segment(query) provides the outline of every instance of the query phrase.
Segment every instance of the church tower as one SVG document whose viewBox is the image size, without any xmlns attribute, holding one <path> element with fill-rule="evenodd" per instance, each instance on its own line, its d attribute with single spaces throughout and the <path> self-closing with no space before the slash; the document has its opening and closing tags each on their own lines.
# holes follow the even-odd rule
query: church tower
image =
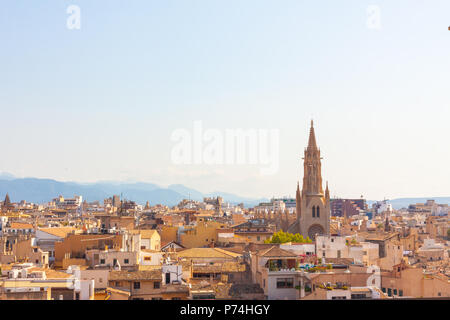
<svg viewBox="0 0 450 320">
<path fill-rule="evenodd" d="M 297 232 L 306 237 L 314 239 L 316 235 L 330 235 L 330 195 L 327 182 L 325 193 L 322 186 L 321 163 L 321 157 L 320 150 L 317 146 L 313 122 L 312 120 L 309 136 L 308 145 L 304 152 L 304 172 L 303 183 L 301 193 L 297 183 L 296 198 L 296 203 L 297 219 L 296 223 L 289 228 L 289 232 Z"/>
</svg>

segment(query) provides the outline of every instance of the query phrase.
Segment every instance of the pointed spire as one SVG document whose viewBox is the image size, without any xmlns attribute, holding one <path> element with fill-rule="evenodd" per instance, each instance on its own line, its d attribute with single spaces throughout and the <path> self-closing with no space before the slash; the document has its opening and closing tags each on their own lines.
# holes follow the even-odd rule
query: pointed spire
<svg viewBox="0 0 450 320">
<path fill-rule="evenodd" d="M 316 142 L 313 120 L 311 120 L 311 125 L 309 138 L 308 145 L 307 149 L 310 150 L 317 150 L 317 146 Z"/>
<path fill-rule="evenodd" d="M 389 220 L 388 216 L 386 216 L 385 225 L 385 232 L 389 232 L 390 231 L 390 227 Z"/>
<path fill-rule="evenodd" d="M 5 205 L 9 205 L 10 204 L 10 200 L 8 192 L 5 197 L 4 204 Z"/>
</svg>

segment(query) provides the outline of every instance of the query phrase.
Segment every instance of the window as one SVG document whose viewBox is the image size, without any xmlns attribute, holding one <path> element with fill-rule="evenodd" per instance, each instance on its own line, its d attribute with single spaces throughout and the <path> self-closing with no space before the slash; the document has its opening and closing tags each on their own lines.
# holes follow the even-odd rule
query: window
<svg viewBox="0 0 450 320">
<path fill-rule="evenodd" d="M 388 293 L 387 291 L 388 295 L 388 296 L 392 296 L 392 289 L 390 288 L 388 288 Z"/>
<path fill-rule="evenodd" d="M 105 259 L 100 259 L 100 264 L 105 264 Z"/>
<path fill-rule="evenodd" d="M 277 288 L 293 288 L 293 282 L 294 284 L 293 278 L 278 278 L 277 281 Z"/>
<path fill-rule="evenodd" d="M 134 282 L 133 284 L 133 288 L 136 289 L 140 289 L 140 282 Z"/>
<path fill-rule="evenodd" d="M 316 217 L 319 218 L 320 216 L 320 207 L 317 206 L 316 209 Z"/>
<path fill-rule="evenodd" d="M 145 256 L 144 259 L 144 261 L 151 261 L 151 256 Z"/>
<path fill-rule="evenodd" d="M 129 259 L 124 259 L 124 264 L 129 264 Z"/>
<path fill-rule="evenodd" d="M 80 295 L 81 294 L 77 293 L 75 295 L 75 300 L 80 300 Z"/>
<path fill-rule="evenodd" d="M 397 295 L 397 289 L 393 289 L 393 294 L 396 295 Z"/>
<path fill-rule="evenodd" d="M 260 241 L 260 236 L 257 236 L 257 241 Z"/>
<path fill-rule="evenodd" d="M 364 294 L 352 294 L 351 297 L 351 299 L 366 299 L 366 295 Z"/>
<path fill-rule="evenodd" d="M 386 293 L 386 288 L 383 287 L 382 290 L 383 293 Z"/>
<path fill-rule="evenodd" d="M 315 217 L 315 212 L 316 208 L 314 205 L 312 208 L 312 217 Z"/>
<path fill-rule="evenodd" d="M 165 282 L 166 284 L 170 283 L 170 274 L 168 271 L 165 275 Z"/>
<path fill-rule="evenodd" d="M 403 296 L 403 290 L 399 290 L 399 296 Z"/>
<path fill-rule="evenodd" d="M 160 282 L 154 282 L 154 289 L 159 289 L 160 287 Z"/>
</svg>

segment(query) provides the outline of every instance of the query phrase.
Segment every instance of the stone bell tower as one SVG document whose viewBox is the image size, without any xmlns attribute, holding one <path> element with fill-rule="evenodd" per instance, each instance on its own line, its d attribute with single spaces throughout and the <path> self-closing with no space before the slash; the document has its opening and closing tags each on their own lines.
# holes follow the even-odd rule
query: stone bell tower
<svg viewBox="0 0 450 320">
<path fill-rule="evenodd" d="M 297 184 L 296 197 L 296 203 L 297 219 L 296 223 L 289 228 L 289 232 L 298 232 L 306 238 L 307 236 L 312 239 L 317 235 L 329 235 L 330 231 L 330 195 L 327 182 L 325 193 L 322 186 L 321 163 L 321 157 L 320 150 L 317 146 L 313 122 L 311 122 L 308 145 L 304 152 L 304 173 L 302 189 L 300 192 L 299 184 Z"/>
</svg>

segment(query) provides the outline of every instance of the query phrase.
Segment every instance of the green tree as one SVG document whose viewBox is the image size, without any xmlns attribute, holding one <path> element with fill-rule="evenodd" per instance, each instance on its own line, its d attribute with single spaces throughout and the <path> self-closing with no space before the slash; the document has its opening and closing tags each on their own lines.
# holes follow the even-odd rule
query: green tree
<svg viewBox="0 0 450 320">
<path fill-rule="evenodd" d="M 312 243 L 311 238 L 310 240 L 308 236 L 306 240 L 305 240 L 303 236 L 298 233 L 294 234 L 286 232 L 285 232 L 281 230 L 273 234 L 273 236 L 269 239 L 265 240 L 264 243 L 285 243 L 289 242 L 304 243 Z"/>
</svg>

